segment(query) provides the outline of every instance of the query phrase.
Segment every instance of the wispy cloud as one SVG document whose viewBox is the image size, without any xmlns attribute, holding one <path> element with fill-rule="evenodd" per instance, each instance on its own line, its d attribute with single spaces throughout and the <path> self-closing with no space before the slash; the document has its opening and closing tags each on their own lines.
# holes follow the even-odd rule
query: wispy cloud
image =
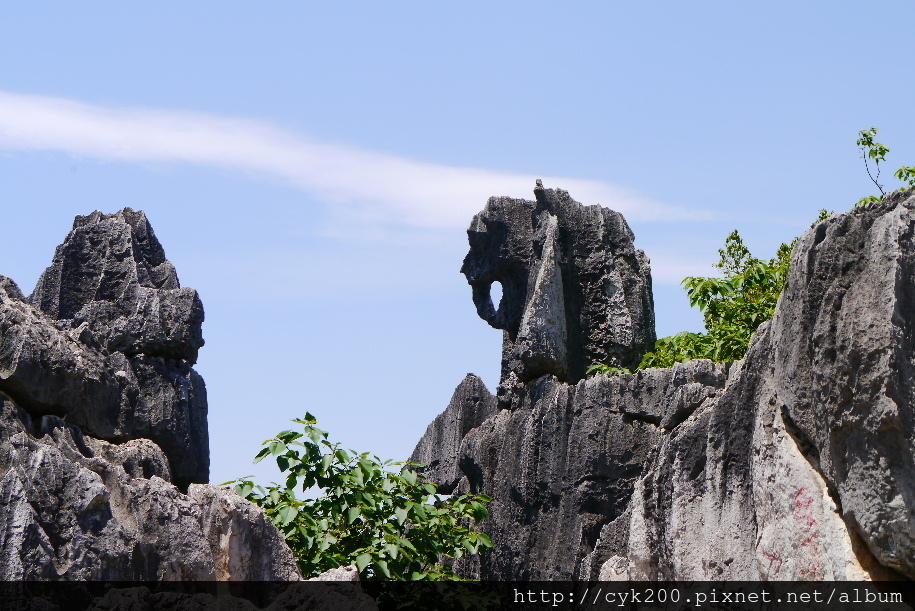
<svg viewBox="0 0 915 611">
<path fill-rule="evenodd" d="M 543 178 L 545 185 L 564 188 L 582 203 L 598 203 L 624 213 L 631 221 L 706 219 L 705 213 L 654 202 L 618 186 L 600 181 L 504 172 L 468 167 L 455 167 L 407 159 L 393 155 L 312 141 L 266 122 L 183 111 L 136 108 L 108 108 L 60 98 L 0 92 L 0 149 L 62 152 L 99 159 L 132 162 L 181 162 L 229 168 L 283 180 L 350 214 L 357 214 L 362 220 L 401 223 L 415 227 L 438 228 L 464 227 L 490 195 L 530 196 L 535 178 Z"/>
</svg>

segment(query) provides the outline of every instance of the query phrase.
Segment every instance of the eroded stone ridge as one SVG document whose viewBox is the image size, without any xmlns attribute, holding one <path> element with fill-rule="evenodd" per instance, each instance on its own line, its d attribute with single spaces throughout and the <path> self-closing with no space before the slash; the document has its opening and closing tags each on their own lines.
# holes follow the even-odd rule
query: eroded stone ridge
<svg viewBox="0 0 915 611">
<path fill-rule="evenodd" d="M 635 375 L 599 376 L 570 385 L 546 375 L 522 387 L 512 409 L 501 410 L 460 436 L 469 419 L 456 416 L 471 411 L 465 399 L 469 376 L 458 388 L 448 409 L 432 424 L 412 456 L 433 466 L 426 475 L 458 492 L 479 492 L 495 498 L 483 528 L 497 545 L 491 552 L 458 561 L 456 566 L 468 575 L 489 580 L 543 580 L 568 579 L 579 574 L 584 563 L 589 561 L 603 527 L 623 515 L 649 453 L 666 427 L 683 420 L 705 400 L 714 396 L 724 384 L 724 367 L 707 361 L 694 361 L 671 369 L 642 371 Z M 486 391 L 478 405 L 492 404 L 494 398 Z M 459 439 L 456 453 L 453 443 Z"/>
<path fill-rule="evenodd" d="M 428 427 L 426 432 L 414 450 L 408 461 L 422 464 L 425 475 L 438 484 L 441 493 L 450 494 L 456 487 L 463 476 L 458 466 L 460 447 L 465 435 L 498 412 L 496 397 L 490 393 L 480 378 L 469 373 L 456 389 L 448 406 Z"/>
<path fill-rule="evenodd" d="M 561 189 L 546 189 L 539 185 L 535 190 L 536 201 L 494 196 L 474 218 L 468 230 L 470 249 L 461 268 L 473 290 L 473 300 L 479 315 L 495 328 L 504 330 L 502 377 L 503 390 L 548 374 L 573 384 L 584 377 L 586 368 L 597 362 L 629 367 L 637 364 L 644 353 L 654 347 L 655 331 L 649 262 L 642 251 L 634 250 L 632 233 L 621 214 L 599 206 L 582 206 Z M 502 284 L 502 301 L 493 305 L 491 289 L 494 282 Z"/>
</svg>

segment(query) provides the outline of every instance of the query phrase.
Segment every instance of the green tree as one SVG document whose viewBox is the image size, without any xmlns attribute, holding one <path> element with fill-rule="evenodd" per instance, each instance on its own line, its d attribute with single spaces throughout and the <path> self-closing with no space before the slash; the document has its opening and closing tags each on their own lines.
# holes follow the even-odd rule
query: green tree
<svg viewBox="0 0 915 611">
<path fill-rule="evenodd" d="M 760 325 L 771 318 L 787 278 L 793 244 L 781 244 L 774 258 L 762 260 L 752 256 L 736 229 L 726 239 L 724 248 L 719 250 L 720 259 L 716 265 L 723 273 L 723 278 L 705 277 L 689 277 L 682 281 L 691 305 L 703 312 L 706 333 L 682 333 L 658 340 L 654 350 L 643 357 L 638 368 L 657 367 L 671 367 L 674 363 L 697 358 L 705 358 L 720 362 L 729 362 L 743 357 L 753 334 Z"/>
<path fill-rule="evenodd" d="M 771 317 L 787 280 L 791 254 L 796 239 L 790 244 L 781 244 L 774 258 L 764 261 L 753 257 L 736 230 L 727 237 L 724 248 L 719 250 L 720 259 L 716 265 L 722 272 L 724 278 L 704 277 L 687 277 L 682 283 L 692 305 L 703 311 L 706 333 L 681 332 L 675 335 L 658 339 L 653 352 L 646 353 L 636 369 L 655 367 L 672 367 L 675 363 L 701 358 L 722 362 L 729 362 L 743 357 L 753 334 L 760 325 Z M 873 128 L 861 130 L 857 142 L 868 175 L 880 192 L 880 196 L 869 196 L 857 201 L 855 208 L 880 201 L 885 194 L 884 188 L 879 182 L 880 164 L 885 162 L 890 149 L 883 144 L 875 141 L 878 130 Z M 909 188 L 915 188 L 915 166 L 903 166 L 894 173 L 894 177 L 906 183 Z M 629 370 L 604 364 L 595 364 L 587 369 L 587 374 L 631 372 Z M 827 219 L 832 213 L 821 209 L 817 222 Z"/>
<path fill-rule="evenodd" d="M 489 497 L 470 494 L 448 497 L 437 494 L 437 486 L 409 467 L 422 465 L 379 460 L 376 456 L 342 449 L 338 443 L 329 442 L 327 432 L 317 428 L 317 420 L 307 412 L 305 418 L 293 420 L 302 426 L 302 432 L 286 430 L 264 443 L 254 462 L 274 455 L 280 471 L 286 475 L 285 484 L 262 487 L 245 477 L 230 483 L 241 496 L 260 506 L 284 535 L 297 560 L 304 576 L 309 577 L 339 566 L 355 564 L 363 579 L 427 580 L 460 579 L 442 559 L 455 559 L 467 554 L 476 554 L 492 546 L 489 536 L 474 531 L 472 525 L 486 519 Z M 307 492 L 316 486 L 321 494 L 313 500 L 299 499 L 295 491 Z M 399 467 L 399 473 L 390 471 L 390 467 Z"/>
<path fill-rule="evenodd" d="M 791 253 L 794 243 L 781 245 L 772 259 L 761 260 L 753 256 L 736 230 L 727 237 L 723 248 L 719 250 L 719 262 L 715 265 L 723 272 L 723 277 L 687 277 L 682 283 L 687 293 L 691 306 L 698 307 L 703 312 L 706 333 L 681 332 L 675 335 L 658 339 L 652 352 L 646 353 L 636 369 L 672 367 L 675 363 L 701 358 L 722 362 L 729 362 L 743 357 L 753 334 L 761 324 L 772 317 L 779 297 L 787 279 Z M 588 374 L 629 372 L 624 369 L 598 364 L 588 368 Z M 820 213 L 821 219 L 829 215 L 825 210 Z"/>
</svg>

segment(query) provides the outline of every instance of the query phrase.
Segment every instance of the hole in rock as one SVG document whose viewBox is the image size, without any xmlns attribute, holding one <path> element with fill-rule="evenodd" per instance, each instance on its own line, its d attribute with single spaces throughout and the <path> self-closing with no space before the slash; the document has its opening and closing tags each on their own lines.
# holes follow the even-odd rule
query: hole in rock
<svg viewBox="0 0 915 611">
<path fill-rule="evenodd" d="M 490 291 L 491 300 L 493 304 L 496 311 L 498 312 L 501 306 L 501 302 L 503 294 L 502 286 L 500 282 L 496 281 L 491 284 Z"/>
</svg>

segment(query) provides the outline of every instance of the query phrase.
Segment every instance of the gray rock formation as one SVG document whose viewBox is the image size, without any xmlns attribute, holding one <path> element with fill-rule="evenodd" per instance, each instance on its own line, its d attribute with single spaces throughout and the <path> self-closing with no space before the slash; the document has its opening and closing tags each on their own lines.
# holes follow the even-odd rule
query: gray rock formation
<svg viewBox="0 0 915 611">
<path fill-rule="evenodd" d="M 97 211 L 87 216 L 76 216 L 72 230 L 56 251 L 52 264 L 42 275 L 29 301 L 48 315 L 74 329 L 85 324 L 95 339 L 110 352 L 119 351 L 131 356 L 138 354 L 196 363 L 199 348 L 204 344 L 201 328 L 204 317 L 203 307 L 195 290 L 181 287 L 174 267 L 168 260 L 143 212 L 126 208 L 110 216 Z"/>
<path fill-rule="evenodd" d="M 207 405 L 203 381 L 191 367 L 201 344 L 202 307 L 193 289 L 182 289 L 143 213 L 126 209 L 117 214 L 80 216 L 28 303 L 14 282 L 0 276 L 0 545 L 0 580 L 96 580 L 119 581 L 199 580 L 297 580 L 302 578 L 285 540 L 260 509 L 229 490 L 208 485 Z"/>
<path fill-rule="evenodd" d="M 479 315 L 493 327 L 504 330 L 503 357 L 500 398 L 516 383 L 525 383 L 548 373 L 572 384 L 583 378 L 587 367 L 598 362 L 630 367 L 638 363 L 644 353 L 654 346 L 655 333 L 650 271 L 647 257 L 633 247 L 633 235 L 621 214 L 599 206 L 582 206 L 562 190 L 545 189 L 537 183 L 535 202 L 494 196 L 474 218 L 468 230 L 470 249 L 461 269 L 473 289 L 473 300 Z M 501 283 L 503 294 L 499 306 L 492 303 L 491 290 L 493 282 Z"/>
<path fill-rule="evenodd" d="M 0 514 L 0 580 L 132 581 L 175 580 L 287 580 L 300 578 L 296 564 L 281 535 L 258 508 L 229 490 L 195 483 L 185 495 L 169 482 L 168 462 L 160 449 L 148 439 L 138 439 L 116 445 L 83 435 L 79 428 L 50 415 L 35 420 L 0 393 L 0 424 L 3 440 L 0 444 L 0 505 L 4 509 Z"/>
<path fill-rule="evenodd" d="M 536 580 L 570 579 L 590 557 L 602 528 L 625 512 L 636 480 L 640 476 L 649 451 L 657 444 L 663 423 L 670 425 L 681 421 L 706 398 L 714 395 L 724 384 L 724 367 L 707 361 L 696 361 L 670 369 L 643 371 L 635 375 L 597 376 L 569 386 L 548 375 L 524 386 L 513 410 L 501 410 L 462 436 L 454 461 L 456 431 L 470 420 L 453 417 L 463 405 L 455 401 L 429 428 L 411 458 L 434 467 L 425 474 L 448 490 L 483 493 L 495 498 L 483 528 L 498 545 L 489 553 L 457 561 L 456 566 L 468 575 L 497 580 L 531 579 Z M 477 380 L 468 376 L 455 393 L 456 400 L 465 393 L 468 382 Z M 457 469 L 460 480 L 454 483 L 451 469 Z M 488 392 L 480 404 L 493 403 Z"/>
<path fill-rule="evenodd" d="M 413 455 L 434 466 L 428 473 L 461 491 L 483 492 L 495 498 L 483 529 L 494 539 L 494 551 L 459 565 L 466 574 L 487 579 L 559 579 L 786 580 L 915 578 L 915 239 L 915 193 L 910 190 L 890 194 L 882 202 L 825 220 L 801 237 L 794 250 L 789 279 L 773 319 L 758 330 L 744 359 L 727 368 L 703 361 L 621 375 L 597 376 L 571 385 L 548 375 L 504 389 L 503 409 L 467 432 L 461 413 L 475 413 L 458 399 L 429 429 Z M 532 205 L 518 200 L 491 200 L 470 231 L 471 247 L 497 261 L 522 261 L 527 242 L 505 228 L 519 226 L 522 207 L 533 215 Z M 530 293 L 530 269 L 519 265 L 499 267 L 509 304 L 519 309 L 517 295 Z M 479 265 L 474 299 L 481 314 L 508 328 L 506 300 L 497 314 L 486 307 L 488 276 Z M 531 310 L 540 321 L 555 320 L 561 304 L 535 299 L 524 300 L 519 320 Z M 549 340 L 538 343 L 545 359 L 557 354 Z M 517 336 L 506 336 L 507 355 L 515 354 Z M 473 233 L 480 226 L 499 240 Z M 502 210 L 501 226 L 490 209 Z M 563 274 L 562 291 L 573 290 Z"/>
<path fill-rule="evenodd" d="M 749 353 L 730 378 L 724 394 L 682 425 L 682 434 L 664 441 L 634 495 L 628 559 L 634 577 L 805 579 L 885 578 L 893 570 L 915 579 L 915 377 L 913 373 L 915 314 L 915 194 L 906 190 L 887 196 L 882 202 L 822 221 L 802 236 L 794 250 L 788 283 L 772 321 L 757 332 Z M 695 534 L 695 545 L 677 544 L 669 525 L 677 524 Z"/>
<path fill-rule="evenodd" d="M 194 289 L 180 288 L 175 270 L 166 257 L 143 212 L 127 209 L 108 216 L 99 212 L 75 218 L 74 226 L 28 300 L 35 308 L 22 303 L 22 294 L 13 283 L 0 304 L 0 388 L 33 413 L 58 415 L 81 427 L 89 435 L 113 441 L 144 437 L 155 441 L 169 458 L 173 479 L 180 487 L 208 481 L 209 461 L 206 390 L 202 378 L 191 368 L 203 343 L 202 335 L 203 307 Z"/>
<path fill-rule="evenodd" d="M 449 494 L 456 488 L 463 475 L 458 466 L 461 442 L 468 433 L 498 412 L 496 397 L 490 393 L 480 378 L 469 373 L 456 389 L 448 406 L 428 427 L 426 432 L 413 452 L 409 460 L 424 465 L 423 471 L 428 479 L 437 483 L 442 493 Z"/>
</svg>

